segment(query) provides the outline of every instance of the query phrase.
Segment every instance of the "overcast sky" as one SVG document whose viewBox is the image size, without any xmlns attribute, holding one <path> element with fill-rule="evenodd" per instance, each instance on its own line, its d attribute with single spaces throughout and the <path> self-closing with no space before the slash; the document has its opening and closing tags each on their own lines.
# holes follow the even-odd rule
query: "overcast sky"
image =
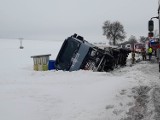
<svg viewBox="0 0 160 120">
<path fill-rule="evenodd" d="M 102 34 L 103 34 L 102 28 L 103 24 L 106 20 L 114 21 L 118 21 L 122 23 L 127 34 L 127 38 L 133 35 L 137 37 L 142 36 L 147 36 L 148 32 L 148 28 L 147 27 L 149 19 L 154 16 L 157 16 L 158 4 L 158 0 L 0 0 L 0 38 L 17 38 L 22 37 L 25 39 L 42 39 L 63 40 L 67 37 L 75 33 L 82 35 L 86 40 L 91 41 L 102 41 L 106 39 Z M 158 25 L 154 28 L 158 29 Z M 158 23 L 158 22 L 155 18 L 155 22 Z"/>
</svg>

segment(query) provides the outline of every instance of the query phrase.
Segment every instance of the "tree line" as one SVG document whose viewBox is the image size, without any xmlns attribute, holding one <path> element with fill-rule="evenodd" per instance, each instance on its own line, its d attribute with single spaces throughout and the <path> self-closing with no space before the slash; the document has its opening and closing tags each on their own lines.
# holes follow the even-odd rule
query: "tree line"
<svg viewBox="0 0 160 120">
<path fill-rule="evenodd" d="M 103 35 L 106 36 L 107 39 L 109 39 L 109 44 L 112 45 L 116 45 L 120 42 L 123 42 L 126 37 L 126 33 L 124 29 L 124 26 L 118 21 L 111 22 L 108 20 L 106 21 L 105 21 L 102 27 L 103 31 Z M 127 39 L 129 40 L 124 42 L 124 43 L 131 44 L 137 43 L 138 41 L 136 37 L 132 35 L 131 35 L 129 39 Z M 148 40 L 148 37 L 140 36 L 139 41 L 139 42 L 144 43 Z M 158 38 L 158 30 L 155 30 L 154 33 L 154 37 L 157 38 Z"/>
</svg>

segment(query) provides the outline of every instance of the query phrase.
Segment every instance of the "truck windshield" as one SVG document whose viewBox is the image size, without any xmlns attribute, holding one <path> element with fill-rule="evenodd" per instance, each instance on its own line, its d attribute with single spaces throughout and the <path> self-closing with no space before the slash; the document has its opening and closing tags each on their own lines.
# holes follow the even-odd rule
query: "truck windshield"
<svg viewBox="0 0 160 120">
<path fill-rule="evenodd" d="M 58 69 L 66 70 L 70 70 L 69 69 L 71 65 L 72 60 L 71 62 L 71 60 L 78 50 L 80 45 L 80 42 L 73 40 L 73 38 L 69 38 L 69 39 L 65 41 L 63 46 L 62 47 L 59 55 L 57 59 Z"/>
</svg>

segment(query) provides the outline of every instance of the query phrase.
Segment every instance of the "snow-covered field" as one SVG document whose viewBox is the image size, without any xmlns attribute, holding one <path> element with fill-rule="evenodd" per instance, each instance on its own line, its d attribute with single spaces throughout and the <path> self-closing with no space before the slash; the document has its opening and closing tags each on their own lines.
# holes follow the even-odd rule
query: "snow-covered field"
<svg viewBox="0 0 160 120">
<path fill-rule="evenodd" d="M 149 99 L 155 98 L 159 99 L 159 93 L 154 89 L 152 88 L 157 88 L 158 91 L 159 80 L 158 65 L 157 63 L 151 63 L 147 61 L 143 61 L 132 66 L 133 67 L 127 66 L 123 68 L 117 69 L 111 72 L 101 72 L 83 71 L 83 70 L 71 72 L 57 71 L 52 70 L 50 71 L 33 71 L 33 61 L 31 57 L 32 55 L 47 54 L 51 54 L 50 59 L 55 59 L 58 53 L 61 46 L 62 42 L 54 41 L 24 40 L 23 43 L 24 49 L 19 49 L 19 40 L 0 40 L 0 120 L 132 120 L 129 118 L 140 117 L 143 119 L 152 120 L 152 118 L 156 116 L 156 110 L 154 106 L 154 101 Z M 138 103 L 136 98 L 141 95 L 141 90 L 143 94 L 146 89 L 145 95 L 148 96 L 143 99 L 147 101 L 141 108 L 136 107 Z M 141 110 L 143 106 L 147 111 Z M 157 96 L 152 96 L 154 92 Z M 158 105 L 159 101 L 155 104 Z M 139 115 L 136 113 L 142 113 Z"/>
</svg>

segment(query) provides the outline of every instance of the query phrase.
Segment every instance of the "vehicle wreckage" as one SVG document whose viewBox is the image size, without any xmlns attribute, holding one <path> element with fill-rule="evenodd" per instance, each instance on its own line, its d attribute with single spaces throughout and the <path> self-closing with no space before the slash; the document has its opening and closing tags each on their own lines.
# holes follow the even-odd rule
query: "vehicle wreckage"
<svg viewBox="0 0 160 120">
<path fill-rule="evenodd" d="M 129 54 L 131 51 L 127 49 L 123 48 L 104 47 L 104 49 L 103 49 L 92 44 L 86 41 L 83 37 L 76 34 L 75 34 L 65 39 L 65 40 L 62 45 L 60 50 L 57 56 L 55 63 L 55 67 L 57 70 L 72 71 L 81 70 L 79 69 L 86 70 L 91 70 L 100 72 L 113 70 L 115 68 L 119 66 L 125 66 L 126 64 L 127 58 Z"/>
</svg>

